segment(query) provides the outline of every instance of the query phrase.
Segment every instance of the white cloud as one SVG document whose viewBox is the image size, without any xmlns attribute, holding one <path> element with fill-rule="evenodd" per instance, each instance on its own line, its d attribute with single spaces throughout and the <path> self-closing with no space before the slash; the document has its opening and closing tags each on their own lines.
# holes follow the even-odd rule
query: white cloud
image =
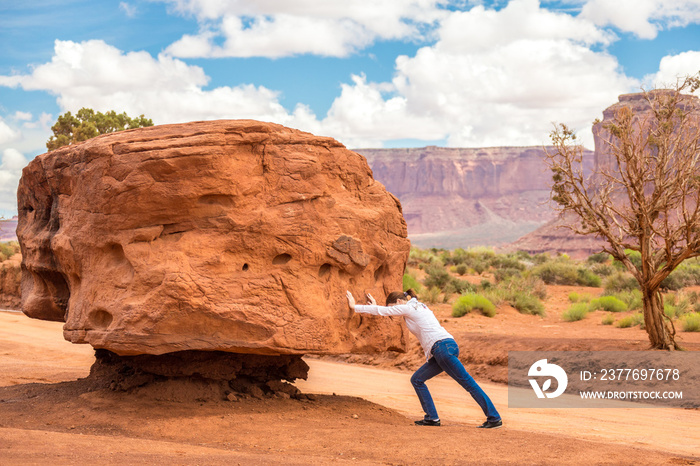
<svg viewBox="0 0 700 466">
<path fill-rule="evenodd" d="M 545 144 L 553 122 L 563 122 L 579 130 L 584 142 L 591 148 L 590 123 L 608 106 L 616 102 L 619 94 L 632 91 L 639 83 L 623 75 L 615 58 L 604 52 L 593 52 L 589 46 L 608 43 L 613 39 L 588 21 L 541 9 L 537 0 L 512 0 L 507 7 L 497 11 L 476 7 L 467 12 L 456 12 L 443 22 L 436 45 L 421 48 L 414 57 L 401 56 L 397 60 L 397 71 L 392 83 L 394 94 L 383 103 L 396 102 L 396 112 L 390 117 L 405 124 L 404 138 L 415 132 L 422 137 L 442 131 L 450 146 L 536 145 Z M 355 82 L 354 89 L 344 89 L 343 94 L 335 103 L 327 119 L 340 120 L 356 130 L 359 121 L 367 120 L 366 110 L 381 106 L 367 97 L 367 93 L 359 92 L 366 84 Z M 364 129 L 364 136 L 372 132 L 372 126 Z M 397 133 L 401 127 L 399 123 L 393 132 Z"/>
<path fill-rule="evenodd" d="M 2 145 L 18 140 L 21 136 L 20 132 L 12 128 L 0 118 L 0 145 Z"/>
<path fill-rule="evenodd" d="M 126 16 L 130 18 L 134 18 L 136 16 L 137 12 L 137 7 L 126 2 L 120 2 L 119 4 L 119 8 L 124 12 Z"/>
<path fill-rule="evenodd" d="M 188 65 L 182 61 L 162 54 L 155 58 L 146 52 L 136 52 L 124 53 L 98 39 L 84 42 L 56 41 L 54 56 L 50 62 L 36 66 L 30 75 L 0 76 L 0 85 L 20 86 L 26 90 L 45 90 L 57 96 L 57 102 L 63 111 L 76 111 L 83 107 L 89 107 L 99 111 L 124 111 L 133 116 L 144 114 L 158 124 L 222 118 L 247 118 L 293 124 L 297 114 L 303 120 L 308 111 L 301 108 L 290 114 L 278 102 L 278 93 L 261 86 L 245 85 L 204 90 L 209 80 L 200 67 Z"/>
<path fill-rule="evenodd" d="M 591 21 L 600 26 L 612 26 L 626 32 L 631 32 L 641 38 L 648 39 L 654 39 L 660 30 L 671 27 L 680 27 L 700 23 L 700 0 L 589 0 L 582 8 L 580 16 Z"/>
<path fill-rule="evenodd" d="M 32 117 L 32 113 L 28 112 L 18 111 L 12 116 L 16 120 L 23 121 L 27 121 L 32 120 L 33 116 Z"/>
<path fill-rule="evenodd" d="M 8 148 L 3 151 L 0 166 L 0 214 L 15 215 L 17 208 L 16 193 L 22 169 L 26 166 L 28 162 L 21 152 L 13 148 Z"/>
<path fill-rule="evenodd" d="M 365 0 L 346 0 L 342 2 L 332 2 L 324 0 L 262 0 L 254 2 L 239 0 L 162 0 L 180 14 L 194 15 L 200 23 L 200 31 L 194 35 L 186 35 L 168 47 L 167 52 L 178 57 L 248 57 L 252 56 L 279 57 L 302 54 L 343 57 L 366 47 L 377 40 L 417 38 L 421 36 L 421 26 L 430 25 L 448 13 L 439 7 L 447 0 L 376 0 L 369 6 Z"/>
<path fill-rule="evenodd" d="M 688 51 L 679 54 L 666 56 L 661 59 L 658 72 L 644 77 L 645 88 L 671 88 L 675 87 L 679 79 L 698 74 L 700 71 L 700 51 Z"/>
</svg>

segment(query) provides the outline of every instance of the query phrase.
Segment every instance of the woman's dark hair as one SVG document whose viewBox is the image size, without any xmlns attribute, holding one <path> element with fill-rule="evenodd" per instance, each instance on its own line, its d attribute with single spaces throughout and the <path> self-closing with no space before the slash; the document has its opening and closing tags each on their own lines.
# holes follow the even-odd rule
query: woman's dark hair
<svg viewBox="0 0 700 466">
<path fill-rule="evenodd" d="M 400 299 L 404 299 L 417 298 L 417 295 L 413 289 L 409 289 L 404 292 L 400 291 L 391 292 L 387 297 L 386 302 L 386 306 L 389 306 L 395 303 Z"/>
</svg>

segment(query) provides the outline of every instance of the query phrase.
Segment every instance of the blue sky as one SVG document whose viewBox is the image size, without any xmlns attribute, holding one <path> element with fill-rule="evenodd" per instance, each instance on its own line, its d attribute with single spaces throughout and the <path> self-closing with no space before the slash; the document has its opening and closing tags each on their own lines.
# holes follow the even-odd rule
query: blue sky
<svg viewBox="0 0 700 466">
<path fill-rule="evenodd" d="M 22 167 L 45 149 L 51 126 L 59 114 L 84 107 L 147 115 L 157 124 L 221 118 L 251 118 L 273 122 L 336 138 L 350 148 L 440 145 L 468 147 L 545 144 L 553 122 L 564 122 L 577 129 L 587 146 L 592 146 L 590 123 L 621 94 L 675 82 L 676 76 L 700 72 L 700 0 L 511 0 L 507 1 L 431 0 L 241 0 L 38 0 L 19 2 L 0 1 L 0 9 L 0 135 L 0 215 L 9 216 L 16 212 L 14 195 Z"/>
</svg>

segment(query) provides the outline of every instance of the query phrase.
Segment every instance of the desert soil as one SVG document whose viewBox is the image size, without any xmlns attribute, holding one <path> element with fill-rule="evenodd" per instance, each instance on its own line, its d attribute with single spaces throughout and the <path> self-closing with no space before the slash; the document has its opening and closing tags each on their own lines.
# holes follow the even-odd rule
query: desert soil
<svg viewBox="0 0 700 466">
<path fill-rule="evenodd" d="M 415 427 L 412 421 L 421 417 L 420 408 L 409 381 L 410 369 L 421 362 L 414 341 L 408 354 L 324 359 L 306 358 L 311 368 L 308 380 L 296 382 L 302 392 L 316 394 L 314 400 L 245 398 L 239 401 L 201 401 L 142 393 L 138 395 L 103 390 L 91 391 L 84 380 L 94 359 L 92 347 L 65 342 L 60 323 L 32 320 L 17 312 L 0 311 L 0 464 L 75 464 L 88 462 L 102 464 L 476 464 L 700 464 L 700 410 L 694 409 L 661 408 L 538 410 L 508 409 L 506 384 L 491 382 L 503 378 L 502 352 L 512 349 L 647 349 L 646 333 L 638 328 L 622 329 L 601 325 L 602 313 L 593 313 L 581 322 L 564 323 L 559 316 L 568 305 L 567 297 L 571 287 L 549 287 L 548 317 L 524 316 L 505 306 L 494 319 L 471 314 L 456 320 L 449 316 L 449 305 L 433 305 L 436 314 L 461 345 L 465 362 L 504 417 L 504 428 L 494 430 L 475 429 L 484 417 L 474 402 L 450 379 L 441 375 L 429 383 L 444 425 L 438 428 Z M 700 334 L 679 333 L 683 345 L 690 350 L 700 350 Z"/>
</svg>

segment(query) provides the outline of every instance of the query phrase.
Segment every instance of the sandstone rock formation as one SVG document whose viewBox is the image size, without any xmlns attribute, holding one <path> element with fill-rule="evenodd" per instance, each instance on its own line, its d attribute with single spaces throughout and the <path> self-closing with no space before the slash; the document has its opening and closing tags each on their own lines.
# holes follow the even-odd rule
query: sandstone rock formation
<svg viewBox="0 0 700 466">
<path fill-rule="evenodd" d="M 0 309 L 10 309 L 15 310 L 20 309 L 20 299 L 21 255 L 17 254 L 6 260 L 0 263 Z"/>
<path fill-rule="evenodd" d="M 605 243 L 603 239 L 592 236 L 586 236 L 576 235 L 564 226 L 579 221 L 577 217 L 571 215 L 563 217 L 557 217 L 536 230 L 524 236 L 506 247 L 507 250 L 523 250 L 534 254 L 543 252 L 556 253 L 566 253 L 574 257 L 587 257 L 594 253 L 600 252 Z M 595 153 L 594 157 L 596 170 L 601 164 L 611 163 L 611 154 L 609 146 L 606 142 L 611 140 L 612 136 L 605 127 L 613 120 L 615 113 L 622 107 L 629 107 L 640 119 L 652 111 L 643 93 L 619 95 L 619 101 L 603 111 L 603 119 L 592 127 L 595 145 Z M 695 118 L 700 122 L 700 98 L 689 95 L 685 97 L 683 104 L 684 110 L 692 110 L 691 118 Z M 658 90 L 653 93 L 662 93 L 671 91 Z"/>
<path fill-rule="evenodd" d="M 551 183 L 551 173 L 545 165 L 542 147 L 451 148 L 427 147 L 410 149 L 357 149 L 367 158 L 376 179 L 384 184 L 388 190 L 400 199 L 412 243 L 421 247 L 465 247 L 475 245 L 496 245 L 510 242 L 533 230 L 554 218 L 555 214 L 548 202 Z M 586 151 L 585 156 L 587 171 L 593 167 L 593 151 Z"/>
<path fill-rule="evenodd" d="M 38 156 L 24 169 L 18 192 L 19 215 L 18 236 L 23 253 L 22 310 L 30 317 L 65 322 L 64 337 L 75 343 L 87 343 L 120 355 L 157 354 L 196 350 L 277 355 L 324 354 L 400 350 L 406 346 L 406 330 L 399 320 L 355 315 L 346 305 L 345 289 L 361 296 L 370 291 L 380 302 L 390 292 L 400 288 L 410 245 L 399 201 L 374 180 L 366 160 L 334 140 L 266 123 L 244 120 L 199 122 L 143 128 L 105 135 Z"/>
</svg>

